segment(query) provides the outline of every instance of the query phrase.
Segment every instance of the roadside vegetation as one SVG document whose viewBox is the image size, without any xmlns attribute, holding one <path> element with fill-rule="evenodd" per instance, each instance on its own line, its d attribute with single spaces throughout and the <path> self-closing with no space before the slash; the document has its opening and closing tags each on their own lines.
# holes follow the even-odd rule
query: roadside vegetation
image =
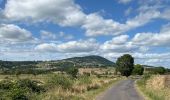
<svg viewBox="0 0 170 100">
<path fill-rule="evenodd" d="M 139 89 L 144 95 L 146 98 L 144 99 L 149 100 L 169 100 L 170 96 L 170 75 L 157 75 L 149 74 L 145 74 L 142 79 L 137 81 L 137 85 Z"/>
<path fill-rule="evenodd" d="M 87 68 L 88 70 L 87 72 L 86 68 L 79 69 L 75 67 L 74 67 L 66 69 L 64 72 L 58 71 L 49 73 L 51 72 L 36 75 L 32 74 L 22 74 L 4 75 L 0 75 L 0 91 L 1 97 L 0 95 L 0 100 L 71 100 L 85 100 L 94 99 L 96 95 L 103 91 L 104 90 L 112 84 L 122 79 L 122 77 L 114 75 L 114 68 Z M 80 72 L 81 69 L 81 74 Z"/>
</svg>

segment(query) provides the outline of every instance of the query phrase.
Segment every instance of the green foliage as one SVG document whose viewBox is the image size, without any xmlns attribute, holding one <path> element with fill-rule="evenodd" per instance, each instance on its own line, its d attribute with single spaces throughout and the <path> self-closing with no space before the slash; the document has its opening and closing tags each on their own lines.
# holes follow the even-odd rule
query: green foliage
<svg viewBox="0 0 170 100">
<path fill-rule="evenodd" d="M 144 70 L 144 66 L 143 68 L 140 64 L 136 64 L 138 65 L 135 65 L 132 73 L 135 75 L 143 75 Z"/>
<path fill-rule="evenodd" d="M 164 74 L 168 74 L 168 69 L 167 69 L 163 67 L 150 67 L 152 68 L 148 68 L 144 69 L 147 70 L 145 71 L 151 74 L 158 74 L 163 75 Z"/>
<path fill-rule="evenodd" d="M 54 75 L 50 77 L 48 81 L 48 85 L 49 87 L 52 86 L 56 86 L 64 88 L 62 89 L 67 89 L 71 88 L 73 84 L 73 79 L 72 81 L 69 77 L 62 75 Z"/>
<path fill-rule="evenodd" d="M 39 93 L 45 91 L 45 90 L 42 86 L 38 86 L 38 83 L 40 83 L 36 81 L 32 81 L 28 79 L 22 79 L 24 80 L 20 80 L 16 82 L 16 85 L 20 88 L 22 88 L 30 90 L 32 92 Z"/>
<path fill-rule="evenodd" d="M 9 97 L 13 100 L 28 100 L 28 96 L 26 96 L 26 91 L 27 93 L 26 89 L 19 88 L 15 87 L 14 87 L 10 90 Z"/>
<path fill-rule="evenodd" d="M 78 73 L 78 68 L 74 67 L 69 67 L 66 71 L 66 73 L 70 75 L 74 78 L 76 78 Z"/>
<path fill-rule="evenodd" d="M 23 79 L 25 80 L 15 80 L 17 81 L 9 80 L 4 80 L 0 82 L 0 93 L 1 95 L 0 100 L 2 99 L 5 100 L 3 99 L 7 100 L 5 99 L 9 100 L 7 99 L 12 100 L 28 100 L 29 98 L 32 94 L 36 94 L 41 92 L 45 92 L 45 90 L 42 86 L 38 85 L 36 81 L 32 81 L 28 79 Z"/>
<path fill-rule="evenodd" d="M 127 54 L 126 54 L 122 56 L 117 59 L 116 64 L 117 65 L 116 70 L 120 72 L 121 74 L 122 75 L 127 77 L 131 75 L 134 67 L 134 59 L 131 55 Z"/>
<path fill-rule="evenodd" d="M 12 88 L 13 86 L 13 82 L 9 80 L 2 80 L 4 81 L 0 81 L 0 90 L 7 90 Z"/>
<path fill-rule="evenodd" d="M 163 67 L 157 67 L 153 69 L 153 73 L 156 74 L 161 74 L 161 75 L 166 73 L 166 69 Z"/>
</svg>

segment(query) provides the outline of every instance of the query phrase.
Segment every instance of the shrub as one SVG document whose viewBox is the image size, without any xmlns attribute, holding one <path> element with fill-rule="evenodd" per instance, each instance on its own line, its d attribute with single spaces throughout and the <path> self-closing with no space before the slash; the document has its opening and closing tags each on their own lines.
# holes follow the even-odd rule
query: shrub
<svg viewBox="0 0 170 100">
<path fill-rule="evenodd" d="M 16 83 L 19 89 L 20 88 L 28 89 L 32 92 L 34 92 L 38 93 L 43 92 L 46 90 L 41 86 L 39 86 L 37 81 L 32 81 L 28 79 L 25 79 L 17 81 L 17 83 Z"/>
<path fill-rule="evenodd" d="M 132 73 L 135 75 L 143 75 L 144 69 L 141 65 L 138 64 L 136 65 L 135 66 Z"/>
<path fill-rule="evenodd" d="M 5 97 L 5 100 L 7 99 L 12 100 L 28 100 L 31 95 L 39 93 L 43 91 L 44 93 L 45 89 L 43 87 L 38 85 L 36 81 L 33 81 L 28 79 L 24 79 L 22 80 L 18 80 L 14 81 L 10 80 L 5 80 L 0 82 L 0 92 L 1 96 L 0 99 L 4 99 Z"/>
<path fill-rule="evenodd" d="M 12 100 L 28 100 L 28 97 L 26 95 L 27 90 L 26 92 L 24 89 L 20 88 L 15 88 L 15 87 L 11 89 L 9 95 Z"/>
<path fill-rule="evenodd" d="M 154 69 L 154 73 L 157 74 L 161 74 L 161 75 L 166 73 L 166 69 L 163 67 L 157 67 L 155 68 Z"/>
<path fill-rule="evenodd" d="M 50 77 L 48 81 L 48 84 L 51 86 L 57 86 L 61 87 L 65 89 L 68 89 L 72 87 L 73 83 L 73 82 L 70 78 L 63 75 L 54 75 Z"/>
<path fill-rule="evenodd" d="M 12 88 L 14 84 L 12 84 L 14 83 L 9 80 L 2 80 L 4 81 L 0 81 L 0 90 L 8 90 Z"/>
<path fill-rule="evenodd" d="M 77 78 L 78 70 L 78 68 L 74 67 L 69 67 L 66 71 L 66 73 L 70 75 L 75 78 Z"/>
</svg>

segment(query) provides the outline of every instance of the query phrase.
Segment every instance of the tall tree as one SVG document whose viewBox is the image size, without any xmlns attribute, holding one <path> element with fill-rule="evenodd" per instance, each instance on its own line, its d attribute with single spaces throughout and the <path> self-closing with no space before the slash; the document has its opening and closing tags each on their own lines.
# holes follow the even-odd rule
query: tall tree
<svg viewBox="0 0 170 100">
<path fill-rule="evenodd" d="M 127 54 L 126 54 L 122 56 L 117 59 L 116 64 L 117 65 L 116 70 L 120 72 L 121 74 L 122 75 L 127 77 L 131 75 L 134 68 L 134 59 L 131 55 Z"/>
</svg>

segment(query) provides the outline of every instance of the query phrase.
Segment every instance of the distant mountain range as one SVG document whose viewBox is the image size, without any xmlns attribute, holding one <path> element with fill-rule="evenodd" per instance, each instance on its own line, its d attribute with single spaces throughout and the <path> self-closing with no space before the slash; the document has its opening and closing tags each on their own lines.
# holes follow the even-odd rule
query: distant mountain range
<svg viewBox="0 0 170 100">
<path fill-rule="evenodd" d="M 11 69 L 11 68 L 15 69 L 16 68 L 21 68 L 25 69 L 30 68 L 45 68 L 43 69 L 50 68 L 55 68 L 60 67 L 60 68 L 64 67 L 65 68 L 73 66 L 82 67 L 114 67 L 116 66 L 115 63 L 103 57 L 94 55 L 90 55 L 92 56 L 76 57 L 74 57 L 60 60 L 48 61 L 0 61 L 0 69 L 3 68 Z M 154 66 L 142 65 L 143 67 L 148 68 L 154 68 Z"/>
<path fill-rule="evenodd" d="M 38 68 L 43 68 L 45 69 L 50 68 L 54 68 L 61 67 L 59 68 L 65 67 L 65 68 L 73 66 L 82 67 L 114 67 L 115 65 L 115 63 L 103 57 L 99 56 L 91 55 L 92 56 L 79 57 L 67 58 L 67 59 L 51 61 L 0 61 L 0 69 L 2 68 L 9 69 L 13 69 L 17 68 L 21 69 Z"/>
</svg>

